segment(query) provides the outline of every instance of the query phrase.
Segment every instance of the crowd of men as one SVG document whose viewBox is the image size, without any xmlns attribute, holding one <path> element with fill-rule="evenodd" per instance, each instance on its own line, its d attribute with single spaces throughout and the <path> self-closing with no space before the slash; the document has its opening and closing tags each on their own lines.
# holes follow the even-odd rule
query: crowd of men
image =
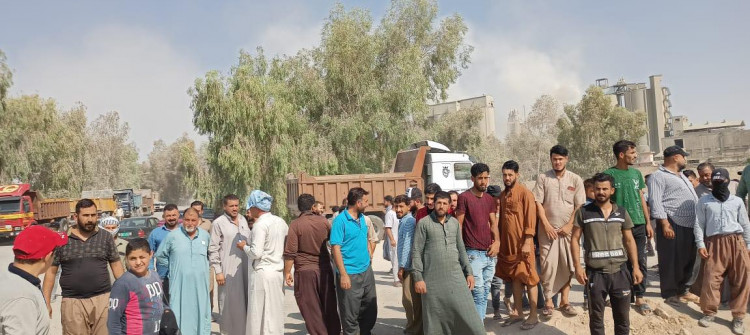
<svg viewBox="0 0 750 335">
<path fill-rule="evenodd" d="M 688 153 L 676 146 L 663 150 L 664 163 L 646 179 L 633 166 L 637 161 L 636 144 L 625 139 L 612 145 L 616 165 L 585 180 L 566 168 L 570 152 L 559 144 L 550 149 L 551 170 L 538 175 L 531 190 L 520 181 L 518 162 L 506 161 L 499 172 L 504 186 L 490 185 L 490 168 L 484 163 L 473 164 L 471 171 L 472 188 L 461 193 L 443 191 L 438 184 L 427 184 L 423 192 L 414 186 L 395 196 L 386 196 L 384 257 L 391 262 L 393 285 L 401 288 L 406 320 L 405 334 L 485 334 L 484 322 L 490 298 L 494 316 L 505 328 L 520 323 L 520 329 L 530 330 L 557 311 L 568 317 L 581 312 L 569 302 L 573 278 L 584 286 L 584 310 L 589 314 L 591 334 L 604 334 L 604 310 L 611 305 L 615 334 L 629 334 L 631 307 L 645 316 L 653 312 L 646 299 L 648 245 L 655 238 L 661 297 L 669 304 L 698 303 L 704 315 L 697 323 L 706 328 L 713 323 L 720 304 L 728 304 L 733 318 L 730 329 L 736 334 L 744 334 L 743 320 L 750 295 L 750 223 L 744 199 L 748 190 L 750 167 L 746 168 L 735 196 L 730 193 L 730 172 L 707 163 L 699 165 L 696 173 L 685 170 Z M 283 307 L 284 284 L 291 287 L 309 334 L 371 334 L 378 317 L 377 289 L 372 264 L 377 236 L 371 219 L 364 214 L 370 203 L 369 191 L 355 186 L 330 220 L 323 216 L 323 204 L 307 193 L 297 199 L 300 215 L 289 223 L 271 213 L 273 196 L 254 189 L 245 203 L 252 225 L 240 211 L 240 198 L 230 194 L 221 199 L 224 213 L 212 222 L 202 218 L 203 204 L 196 200 L 181 217 L 176 205 L 164 206 L 164 223 L 146 238 L 125 242 L 117 237 L 117 218 L 99 219 L 94 201 L 81 199 L 75 207 L 76 226 L 65 236 L 35 225 L 20 234 L 14 244 L 15 261 L 0 273 L 0 296 L 0 334 L 47 334 L 57 272 L 62 293 L 61 320 L 64 334 L 169 334 L 210 334 L 212 321 L 218 322 L 222 334 L 283 334 L 285 314 Z M 214 281 L 218 290 L 218 319 L 212 319 Z M 508 316 L 500 313 L 502 285 Z M 37 277 L 45 272 L 43 285 Z"/>
</svg>

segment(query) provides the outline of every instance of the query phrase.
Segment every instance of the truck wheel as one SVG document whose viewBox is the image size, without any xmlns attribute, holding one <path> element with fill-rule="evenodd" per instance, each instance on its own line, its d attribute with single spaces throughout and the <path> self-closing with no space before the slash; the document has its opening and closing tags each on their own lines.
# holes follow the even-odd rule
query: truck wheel
<svg viewBox="0 0 750 335">
<path fill-rule="evenodd" d="M 378 240 L 381 241 L 384 239 L 384 223 L 382 219 L 379 216 L 375 215 L 368 215 L 371 220 L 372 220 L 374 227 L 376 233 L 378 237 Z"/>
</svg>

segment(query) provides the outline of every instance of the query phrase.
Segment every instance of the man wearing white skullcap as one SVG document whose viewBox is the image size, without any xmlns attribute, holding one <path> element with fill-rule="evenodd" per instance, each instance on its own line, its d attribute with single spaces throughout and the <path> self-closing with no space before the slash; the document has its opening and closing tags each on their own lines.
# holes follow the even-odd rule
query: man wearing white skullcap
<svg viewBox="0 0 750 335">
<path fill-rule="evenodd" d="M 247 201 L 247 207 L 251 216 L 255 221 L 249 245 L 244 241 L 237 242 L 237 247 L 245 251 L 248 256 L 249 265 L 248 312 L 246 330 L 246 335 L 266 335 L 283 334 L 284 330 L 283 293 L 283 257 L 284 245 L 288 230 L 287 223 L 281 218 L 270 213 L 273 198 L 265 192 L 258 190 L 253 190 Z"/>
<path fill-rule="evenodd" d="M 99 227 L 107 231 L 113 236 L 117 252 L 123 265 L 123 271 L 127 271 L 126 264 L 126 250 L 128 243 L 127 241 L 118 237 L 118 233 L 120 226 L 120 222 L 115 217 L 106 217 L 100 220 Z M 113 284 L 115 279 L 111 271 L 110 272 L 110 279 Z"/>
</svg>

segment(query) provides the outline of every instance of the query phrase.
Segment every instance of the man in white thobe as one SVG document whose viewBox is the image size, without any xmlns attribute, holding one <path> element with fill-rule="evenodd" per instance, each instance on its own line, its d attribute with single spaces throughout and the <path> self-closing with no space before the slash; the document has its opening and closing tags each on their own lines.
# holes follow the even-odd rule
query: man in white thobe
<svg viewBox="0 0 750 335">
<path fill-rule="evenodd" d="M 248 264 L 246 253 L 234 247 L 239 241 L 246 241 L 251 237 L 251 232 L 245 217 L 239 214 L 239 198 L 235 195 L 231 194 L 224 197 L 222 201 L 225 214 L 215 219 L 211 227 L 211 238 L 209 248 L 209 258 L 211 266 L 215 272 L 215 278 L 218 285 L 218 301 L 220 317 L 219 322 L 221 334 L 230 335 L 241 335 L 245 333 L 247 312 Z"/>
<path fill-rule="evenodd" d="M 253 232 L 249 244 L 243 241 L 237 242 L 237 247 L 245 251 L 250 262 L 249 267 L 248 306 L 246 335 L 280 335 L 284 333 L 283 286 L 283 254 L 288 228 L 287 223 L 281 218 L 270 213 L 273 198 L 265 192 L 255 189 L 250 195 L 247 202 L 247 207 L 254 221 Z"/>
</svg>

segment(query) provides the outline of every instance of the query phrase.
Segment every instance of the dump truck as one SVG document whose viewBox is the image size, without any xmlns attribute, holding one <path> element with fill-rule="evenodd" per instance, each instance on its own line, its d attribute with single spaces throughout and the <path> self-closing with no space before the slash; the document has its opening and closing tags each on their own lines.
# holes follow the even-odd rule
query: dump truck
<svg viewBox="0 0 750 335">
<path fill-rule="evenodd" d="M 151 216 L 154 212 L 154 203 L 152 198 L 150 197 L 144 197 L 141 206 L 141 214 L 144 216 Z"/>
<path fill-rule="evenodd" d="M 118 207 L 123 209 L 123 213 L 125 218 L 137 215 L 136 211 L 135 196 L 133 189 L 123 189 L 119 190 L 114 190 L 114 197 L 117 203 Z"/>
<path fill-rule="evenodd" d="M 331 214 L 333 206 L 339 206 L 346 197 L 349 190 L 354 187 L 361 187 L 369 192 L 370 206 L 365 213 L 383 218 L 385 209 L 383 202 L 384 196 L 389 195 L 394 196 L 405 193 L 406 189 L 411 186 L 416 186 L 423 190 L 425 185 L 431 183 L 438 183 L 444 191 L 450 191 L 454 190 L 461 192 L 472 187 L 470 169 L 474 162 L 467 153 L 453 152 L 443 144 L 431 141 L 422 141 L 413 144 L 408 148 L 398 152 L 390 172 L 381 173 L 319 176 L 314 176 L 301 172 L 296 175 L 291 174 L 287 175 L 286 183 L 287 189 L 287 206 L 291 213 L 298 213 L 297 204 L 298 195 L 305 193 L 312 194 L 315 199 L 324 203 L 326 210 L 326 214 Z"/>
<path fill-rule="evenodd" d="M 58 227 L 61 229 L 67 229 L 69 223 L 68 219 L 70 214 L 69 201 L 66 199 L 52 199 L 44 200 L 38 191 L 32 190 L 30 184 L 13 184 L 0 186 L 0 238 L 11 238 L 17 235 L 28 226 L 39 224 L 49 227 Z"/>
<path fill-rule="evenodd" d="M 149 216 L 153 214 L 154 210 L 153 198 L 156 194 L 158 197 L 158 192 L 155 192 L 150 189 L 134 189 L 135 199 L 135 204 L 138 211 L 140 215 L 145 216 Z M 140 195 L 141 199 L 137 200 Z"/>
<path fill-rule="evenodd" d="M 116 204 L 113 198 L 88 198 L 96 204 L 97 210 L 100 215 L 105 216 L 112 216 L 117 208 Z M 69 203 L 70 213 L 73 214 L 75 213 L 75 205 L 82 199 L 66 199 Z"/>
</svg>

